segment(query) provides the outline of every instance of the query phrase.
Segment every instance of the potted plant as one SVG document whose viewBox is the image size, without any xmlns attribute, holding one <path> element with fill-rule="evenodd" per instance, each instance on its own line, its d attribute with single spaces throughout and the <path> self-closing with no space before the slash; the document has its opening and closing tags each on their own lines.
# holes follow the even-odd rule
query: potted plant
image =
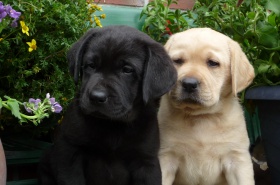
<svg viewBox="0 0 280 185">
<path fill-rule="evenodd" d="M 170 33 L 175 33 L 184 29 L 195 27 L 209 27 L 227 35 L 239 43 L 248 57 L 255 70 L 256 76 L 251 86 L 241 94 L 241 99 L 244 100 L 244 107 L 250 104 L 248 100 L 255 100 L 250 103 L 251 108 L 252 102 L 257 106 L 261 127 L 262 138 L 264 143 L 268 162 L 274 184 L 280 184 L 280 126 L 280 85 L 280 56 L 280 1 L 276 0 L 216 0 L 212 1 L 206 0 L 197 0 L 193 9 L 189 11 L 179 13 L 179 9 L 173 11 L 167 8 L 174 1 L 155 0 L 155 2 L 149 4 L 144 8 L 143 12 L 147 17 L 143 30 L 149 34 L 153 34 L 153 29 L 166 36 Z M 160 7 L 154 6 L 156 2 L 164 2 Z M 178 21 L 184 19 L 183 24 Z M 170 22 L 172 26 L 168 26 Z"/>
</svg>

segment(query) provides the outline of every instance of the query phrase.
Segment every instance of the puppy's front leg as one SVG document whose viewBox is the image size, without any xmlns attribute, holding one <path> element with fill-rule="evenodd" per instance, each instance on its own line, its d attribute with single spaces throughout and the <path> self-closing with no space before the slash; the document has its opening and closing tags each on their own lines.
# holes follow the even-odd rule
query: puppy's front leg
<svg viewBox="0 0 280 185">
<path fill-rule="evenodd" d="M 175 177 L 178 167 L 178 160 L 176 160 L 175 156 L 174 156 L 167 154 L 161 154 L 159 158 L 160 158 L 160 163 L 162 175 L 162 185 L 172 185 L 174 181 Z"/>
<path fill-rule="evenodd" d="M 40 170 L 39 168 L 40 173 L 39 184 L 42 185 L 84 185 L 86 184 L 84 176 L 83 168 L 83 159 L 78 149 L 72 147 L 66 142 L 61 139 L 61 140 L 56 143 L 47 153 L 40 165 Z"/>
<path fill-rule="evenodd" d="M 135 169 L 132 174 L 132 185 L 162 185 L 160 167 L 158 159 L 157 158 L 151 161 L 142 161 L 137 163 L 138 168 Z"/>
<path fill-rule="evenodd" d="M 225 174 L 228 185 L 255 185 L 254 179 L 254 175 L 253 168 L 250 156 L 249 154 L 244 154 L 241 158 L 240 156 L 237 158 L 227 159 L 226 163 L 224 163 Z"/>
</svg>

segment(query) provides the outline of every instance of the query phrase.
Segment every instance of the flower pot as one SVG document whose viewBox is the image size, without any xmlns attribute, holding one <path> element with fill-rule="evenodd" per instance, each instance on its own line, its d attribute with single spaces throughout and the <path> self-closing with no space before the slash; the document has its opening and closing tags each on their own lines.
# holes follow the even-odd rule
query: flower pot
<svg viewBox="0 0 280 185">
<path fill-rule="evenodd" d="M 0 183 L 1 185 L 4 184 L 2 185 L 6 184 L 6 162 L 4 150 L 2 145 L 1 138 L 0 140 Z"/>
<path fill-rule="evenodd" d="M 262 86 L 259 87 L 248 89 L 245 95 L 245 99 L 249 100 L 254 100 L 254 102 L 258 108 L 258 114 L 261 126 L 261 133 L 264 144 L 265 151 L 268 164 L 272 180 L 273 185 L 280 185 L 280 86 Z"/>
</svg>

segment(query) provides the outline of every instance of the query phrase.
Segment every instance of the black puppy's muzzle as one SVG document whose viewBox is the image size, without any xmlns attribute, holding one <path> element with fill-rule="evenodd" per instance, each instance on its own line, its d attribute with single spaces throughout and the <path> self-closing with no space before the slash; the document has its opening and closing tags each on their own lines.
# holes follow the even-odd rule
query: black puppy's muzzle
<svg viewBox="0 0 280 185">
<path fill-rule="evenodd" d="M 181 84 L 183 88 L 183 91 L 187 93 L 194 93 L 198 90 L 199 86 L 199 82 L 196 78 L 190 77 L 185 77 L 187 78 L 183 78 L 181 81 Z"/>
<path fill-rule="evenodd" d="M 91 100 L 93 103 L 102 104 L 106 103 L 108 100 L 108 94 L 105 90 L 99 89 L 94 89 L 96 90 L 92 90 L 89 95 L 90 102 Z"/>
</svg>

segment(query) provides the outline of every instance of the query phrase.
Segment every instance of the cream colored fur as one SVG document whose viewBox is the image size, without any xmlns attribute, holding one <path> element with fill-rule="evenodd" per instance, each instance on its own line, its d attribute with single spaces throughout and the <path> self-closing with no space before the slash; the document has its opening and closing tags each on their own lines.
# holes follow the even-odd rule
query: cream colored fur
<svg viewBox="0 0 280 185">
<path fill-rule="evenodd" d="M 175 61 L 180 59 L 184 62 L 181 64 L 174 64 L 178 72 L 178 80 L 174 88 L 167 94 L 162 97 L 159 110 L 158 117 L 160 128 L 161 146 L 159 155 L 162 173 L 163 185 L 254 185 L 253 169 L 251 159 L 249 152 L 249 142 L 243 112 L 236 95 L 250 84 L 254 77 L 254 70 L 238 44 L 228 37 L 222 34 L 208 28 L 195 28 L 173 35 L 166 44 L 165 47 L 171 58 Z M 187 101 L 183 99 L 184 90 L 181 84 L 182 79 L 188 77 L 192 77 L 199 80 L 199 89 L 196 95 L 198 102 Z M 209 60 L 219 63 L 219 66 L 215 67 L 207 65 Z"/>
</svg>

